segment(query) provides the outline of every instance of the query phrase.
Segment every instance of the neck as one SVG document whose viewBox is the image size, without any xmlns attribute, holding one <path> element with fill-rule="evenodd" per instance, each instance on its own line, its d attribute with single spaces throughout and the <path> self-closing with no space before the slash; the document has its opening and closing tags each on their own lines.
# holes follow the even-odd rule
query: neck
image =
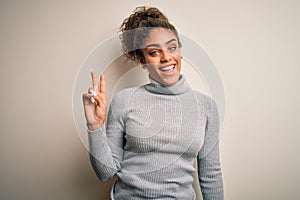
<svg viewBox="0 0 300 200">
<path fill-rule="evenodd" d="M 178 95 L 183 94 L 189 91 L 190 89 L 190 88 L 186 82 L 185 79 L 184 75 L 180 74 L 179 80 L 174 84 L 170 85 L 165 85 L 158 82 L 151 77 L 149 75 L 150 83 L 144 86 L 146 90 L 152 93 L 160 94 L 173 95 Z"/>
</svg>

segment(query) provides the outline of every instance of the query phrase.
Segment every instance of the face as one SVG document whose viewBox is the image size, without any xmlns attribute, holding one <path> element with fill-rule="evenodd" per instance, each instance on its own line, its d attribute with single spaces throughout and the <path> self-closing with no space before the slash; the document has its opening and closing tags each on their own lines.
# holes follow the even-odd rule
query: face
<svg viewBox="0 0 300 200">
<path fill-rule="evenodd" d="M 171 85 L 176 83 L 179 79 L 180 72 L 181 68 L 181 57 L 179 45 L 179 42 L 175 34 L 170 30 L 163 28 L 156 28 L 151 30 L 148 37 L 145 42 L 142 48 L 144 59 L 142 62 L 147 68 L 149 72 L 150 77 L 156 81 L 162 84 L 167 85 Z"/>
</svg>

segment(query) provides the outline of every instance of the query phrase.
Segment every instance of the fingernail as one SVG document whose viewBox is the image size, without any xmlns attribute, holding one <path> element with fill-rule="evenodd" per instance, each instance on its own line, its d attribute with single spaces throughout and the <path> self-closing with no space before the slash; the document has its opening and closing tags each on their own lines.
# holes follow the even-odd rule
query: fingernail
<svg viewBox="0 0 300 200">
<path fill-rule="evenodd" d="M 92 96 L 90 99 L 93 104 L 95 101 L 95 100 Z"/>
<path fill-rule="evenodd" d="M 91 90 L 89 95 L 93 97 L 93 96 L 97 96 L 97 93 L 93 90 Z"/>
</svg>

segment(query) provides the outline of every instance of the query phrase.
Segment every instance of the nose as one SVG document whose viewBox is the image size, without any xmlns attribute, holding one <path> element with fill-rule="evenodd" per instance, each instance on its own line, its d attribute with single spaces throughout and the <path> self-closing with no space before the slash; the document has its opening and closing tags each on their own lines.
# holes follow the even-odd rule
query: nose
<svg viewBox="0 0 300 200">
<path fill-rule="evenodd" d="M 169 51 L 165 50 L 163 52 L 162 50 L 161 58 L 161 62 L 167 62 L 173 59 L 172 58 L 172 57 Z"/>
</svg>

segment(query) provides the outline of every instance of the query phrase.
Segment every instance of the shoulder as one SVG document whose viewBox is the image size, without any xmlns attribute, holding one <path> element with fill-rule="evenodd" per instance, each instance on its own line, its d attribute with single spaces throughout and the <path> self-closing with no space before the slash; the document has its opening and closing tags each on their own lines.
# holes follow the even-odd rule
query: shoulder
<svg viewBox="0 0 300 200">
<path fill-rule="evenodd" d="M 207 110 L 209 110 L 213 108 L 214 107 L 216 107 L 216 102 L 212 99 L 213 98 L 205 94 L 195 90 L 192 90 L 194 94 L 197 99 L 199 105 L 205 106 Z"/>
<path fill-rule="evenodd" d="M 121 106 L 123 107 L 127 105 L 135 92 L 140 90 L 143 89 L 143 86 L 139 86 L 135 87 L 132 87 L 123 89 L 119 91 L 114 94 L 111 102 L 111 106 Z"/>
<path fill-rule="evenodd" d="M 119 91 L 114 94 L 110 103 L 109 107 L 108 118 L 113 120 L 118 121 L 122 124 L 123 124 L 127 114 L 126 114 L 128 111 L 128 104 L 130 100 L 130 96 L 132 96 L 132 93 L 139 87 L 134 87 L 130 88 L 126 88 Z"/>
</svg>

